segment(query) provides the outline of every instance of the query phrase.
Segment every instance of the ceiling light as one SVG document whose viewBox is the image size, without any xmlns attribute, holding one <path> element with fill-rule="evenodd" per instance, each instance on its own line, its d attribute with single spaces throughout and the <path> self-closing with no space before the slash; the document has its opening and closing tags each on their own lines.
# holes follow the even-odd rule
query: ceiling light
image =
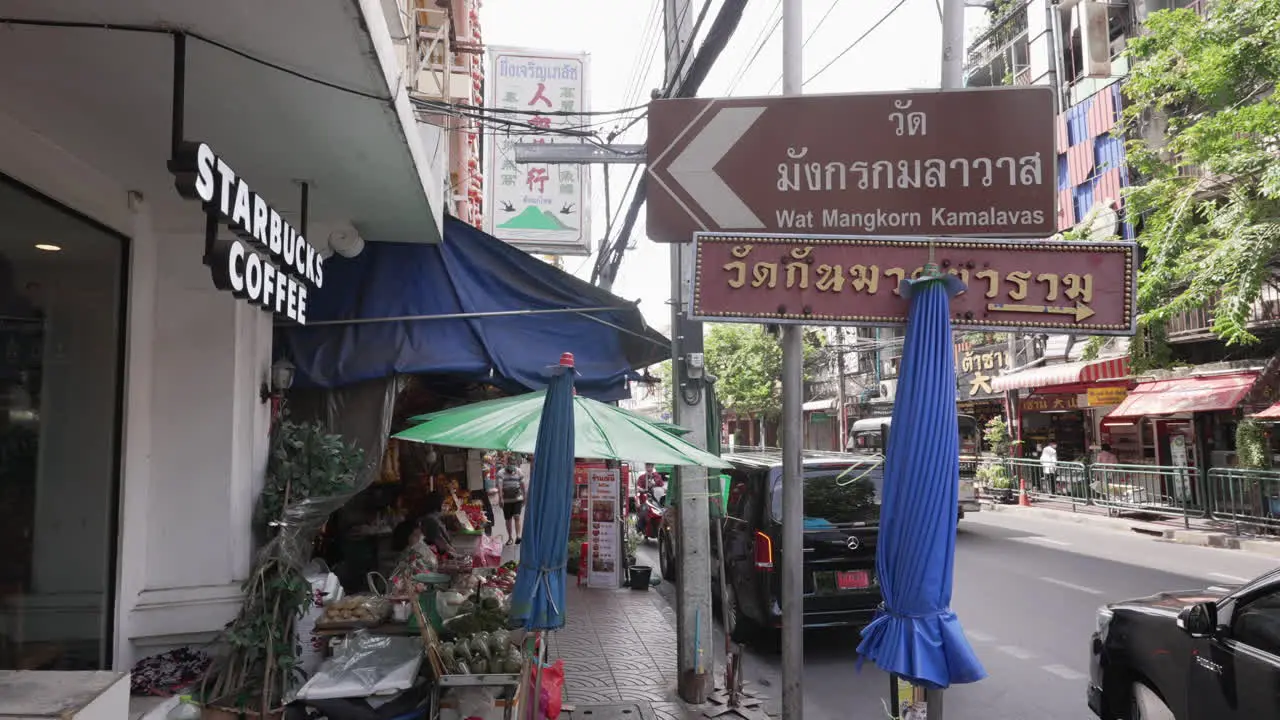
<svg viewBox="0 0 1280 720">
<path fill-rule="evenodd" d="M 35 248 L 42 251 L 51 252 L 58 252 L 62 250 L 62 247 L 57 245 L 44 243 L 35 243 Z"/>
</svg>

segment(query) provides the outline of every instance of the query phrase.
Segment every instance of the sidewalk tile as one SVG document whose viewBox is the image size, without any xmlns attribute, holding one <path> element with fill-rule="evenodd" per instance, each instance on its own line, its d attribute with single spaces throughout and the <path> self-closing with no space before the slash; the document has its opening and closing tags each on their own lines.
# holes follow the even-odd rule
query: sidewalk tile
<svg viewBox="0 0 1280 720">
<path fill-rule="evenodd" d="M 677 655 L 674 615 L 658 604 L 661 596 L 645 591 L 592 589 L 569 585 L 566 594 L 566 627 L 561 631 L 551 634 L 550 653 L 565 660 L 565 701 L 574 706 L 602 705 L 631 702 L 646 708 L 652 706 L 654 720 L 681 720 L 701 716 L 699 711 L 680 702 L 676 693 Z"/>
</svg>

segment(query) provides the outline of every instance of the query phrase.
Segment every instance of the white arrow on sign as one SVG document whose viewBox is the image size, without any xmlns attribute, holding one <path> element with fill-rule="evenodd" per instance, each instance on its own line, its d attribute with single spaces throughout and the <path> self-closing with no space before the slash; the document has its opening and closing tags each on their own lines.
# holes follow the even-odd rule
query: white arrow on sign
<svg viewBox="0 0 1280 720">
<path fill-rule="evenodd" d="M 726 155 L 765 111 L 765 107 L 727 107 L 719 111 L 668 166 L 668 173 L 712 219 L 721 228 L 742 229 L 765 228 L 764 224 L 714 170 L 715 165 Z"/>
</svg>

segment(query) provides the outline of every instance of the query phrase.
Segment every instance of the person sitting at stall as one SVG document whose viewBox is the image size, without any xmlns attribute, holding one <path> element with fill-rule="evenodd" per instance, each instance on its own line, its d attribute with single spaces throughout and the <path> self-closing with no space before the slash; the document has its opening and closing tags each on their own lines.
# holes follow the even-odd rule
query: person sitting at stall
<svg viewBox="0 0 1280 720">
<path fill-rule="evenodd" d="M 413 578 L 417 575 L 436 572 L 438 565 L 438 559 L 436 553 L 425 541 L 420 522 L 411 519 L 403 521 L 394 528 L 392 534 L 392 547 L 395 552 L 399 553 L 395 568 L 390 577 L 391 590 L 393 595 L 406 595 L 415 591 Z"/>
<path fill-rule="evenodd" d="M 425 501 L 426 514 L 421 518 L 421 531 L 425 542 L 439 553 L 450 554 L 456 554 L 442 514 L 444 498 L 439 492 L 433 491 L 427 497 Z"/>
</svg>

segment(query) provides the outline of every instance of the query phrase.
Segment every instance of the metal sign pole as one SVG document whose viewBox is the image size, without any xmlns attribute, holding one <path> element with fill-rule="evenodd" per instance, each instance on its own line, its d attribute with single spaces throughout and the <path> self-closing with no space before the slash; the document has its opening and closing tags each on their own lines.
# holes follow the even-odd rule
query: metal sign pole
<svg viewBox="0 0 1280 720">
<path fill-rule="evenodd" d="M 965 57 L 964 38 L 964 20 L 965 0 L 942 0 L 942 40 L 941 85 L 943 90 L 964 88 L 963 63 Z M 928 689 L 925 695 L 926 715 L 929 720 L 943 720 L 943 689 Z M 930 261 L 933 261 L 933 246 L 930 245 Z"/>
<path fill-rule="evenodd" d="M 802 455 L 803 329 L 801 325 L 783 325 L 781 341 L 783 354 L 782 377 L 782 446 L 783 455 L 782 546 L 782 716 L 788 720 L 802 720 L 804 703 L 802 677 L 804 661 L 803 625 L 803 496 Z M 783 95 L 798 95 L 802 93 L 803 77 L 801 0 L 783 0 L 782 28 L 783 40 Z"/>
</svg>

